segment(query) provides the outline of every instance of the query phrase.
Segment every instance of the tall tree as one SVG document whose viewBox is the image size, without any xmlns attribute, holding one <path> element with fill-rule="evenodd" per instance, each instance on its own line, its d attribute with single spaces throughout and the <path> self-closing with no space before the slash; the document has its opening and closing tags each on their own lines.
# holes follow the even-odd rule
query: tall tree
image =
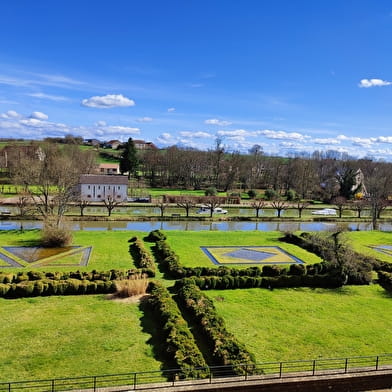
<svg viewBox="0 0 392 392">
<path fill-rule="evenodd" d="M 120 170 L 121 174 L 128 173 L 128 179 L 130 179 L 131 175 L 135 175 L 137 171 L 140 162 L 138 156 L 136 148 L 132 138 L 129 138 L 127 142 L 124 144 L 124 148 L 120 158 Z"/>
<path fill-rule="evenodd" d="M 23 185 L 31 197 L 31 201 L 40 215 L 45 219 L 50 219 L 53 225 L 59 226 L 68 206 L 69 202 L 75 200 L 76 190 L 79 180 L 80 174 L 87 174 L 91 172 L 96 164 L 94 155 L 89 152 L 83 152 L 77 146 L 71 145 L 64 145 L 60 147 L 56 144 L 48 143 L 39 146 L 36 156 L 26 156 L 20 160 L 18 166 L 13 173 L 13 179 L 14 183 Z"/>
</svg>

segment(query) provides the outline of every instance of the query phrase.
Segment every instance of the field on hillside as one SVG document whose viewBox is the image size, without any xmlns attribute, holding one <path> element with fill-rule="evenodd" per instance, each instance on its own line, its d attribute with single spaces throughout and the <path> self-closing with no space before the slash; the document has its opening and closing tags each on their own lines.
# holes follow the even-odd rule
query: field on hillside
<svg viewBox="0 0 392 392">
<path fill-rule="evenodd" d="M 349 286 L 334 290 L 301 288 L 268 290 L 258 289 L 226 290 L 206 291 L 207 296 L 213 299 L 218 312 L 224 319 L 229 330 L 255 354 L 258 362 L 342 357 L 372 355 L 391 352 L 392 347 L 388 339 L 392 316 L 390 310 L 392 298 L 378 285 L 369 286 Z"/>
</svg>

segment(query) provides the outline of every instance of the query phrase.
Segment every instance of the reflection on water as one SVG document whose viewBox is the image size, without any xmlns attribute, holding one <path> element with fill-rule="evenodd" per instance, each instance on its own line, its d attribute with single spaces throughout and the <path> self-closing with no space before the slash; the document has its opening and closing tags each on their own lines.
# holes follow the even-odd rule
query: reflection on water
<svg viewBox="0 0 392 392">
<path fill-rule="evenodd" d="M 198 221 L 144 221 L 140 222 L 114 221 L 80 221 L 71 223 L 72 230 L 98 231 L 126 230 L 150 232 L 157 229 L 168 230 L 191 231 L 251 231 L 255 230 L 260 231 L 295 231 L 299 230 L 306 231 L 331 231 L 344 225 L 350 230 L 355 231 L 365 231 L 372 230 L 372 224 L 353 222 L 349 223 L 319 222 L 245 222 L 224 221 L 220 222 Z M 0 221 L 0 230 L 19 230 L 22 222 L 24 229 L 42 228 L 42 222 L 38 221 Z M 392 223 L 379 223 L 379 230 L 384 231 L 392 231 Z"/>
</svg>

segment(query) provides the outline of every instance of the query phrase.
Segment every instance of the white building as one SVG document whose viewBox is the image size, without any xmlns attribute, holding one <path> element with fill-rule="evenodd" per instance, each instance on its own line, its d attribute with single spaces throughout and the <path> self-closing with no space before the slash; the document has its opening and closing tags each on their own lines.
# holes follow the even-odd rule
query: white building
<svg viewBox="0 0 392 392">
<path fill-rule="evenodd" d="M 128 180 L 127 176 L 119 175 L 103 175 L 85 174 L 80 176 L 80 189 L 81 199 L 87 201 L 102 201 L 110 197 L 119 202 L 126 201 L 127 199 Z"/>
</svg>

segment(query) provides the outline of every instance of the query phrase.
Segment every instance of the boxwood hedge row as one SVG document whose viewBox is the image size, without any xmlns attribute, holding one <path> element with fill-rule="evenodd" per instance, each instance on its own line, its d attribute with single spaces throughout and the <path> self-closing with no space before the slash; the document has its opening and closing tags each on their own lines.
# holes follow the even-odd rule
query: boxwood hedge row
<svg viewBox="0 0 392 392">
<path fill-rule="evenodd" d="M 218 276 L 196 277 L 186 278 L 180 281 L 176 282 L 176 287 L 181 287 L 184 281 L 189 280 L 203 290 L 224 289 L 260 288 L 272 289 L 277 288 L 304 287 L 331 288 L 336 288 L 342 286 L 345 277 L 339 274 L 335 275 L 329 274 L 317 274 L 313 275 L 283 275 L 270 277 L 233 276 L 227 275 L 222 277 Z"/>
<path fill-rule="evenodd" d="M 184 279 L 181 285 L 177 285 L 179 302 L 191 315 L 194 318 L 207 341 L 208 346 L 211 348 L 214 364 L 218 366 L 223 365 L 230 365 L 234 374 L 243 374 L 246 372 L 251 373 L 255 362 L 255 356 L 247 350 L 245 346 L 236 339 L 234 335 L 227 331 L 223 318 L 218 315 L 213 303 L 194 283 L 191 279 Z M 245 371 L 244 364 L 248 365 Z"/>
<path fill-rule="evenodd" d="M 153 258 L 149 250 L 147 250 L 145 246 L 143 241 L 135 237 L 133 242 L 129 245 L 129 251 L 134 261 L 135 266 L 138 268 L 145 268 L 150 270 L 155 271 L 155 263 Z"/>
<path fill-rule="evenodd" d="M 29 272 L 22 271 L 15 273 L 0 272 L 0 283 L 18 283 L 45 279 L 54 280 L 61 280 L 74 279 L 94 281 L 98 280 L 105 281 L 110 281 L 120 279 L 125 279 L 133 275 L 142 273 L 150 277 L 155 276 L 155 272 L 148 268 L 144 268 L 140 269 L 120 270 L 97 271 L 95 270 L 89 271 L 78 271 L 70 272 L 58 271 L 54 272 L 34 271 L 27 271 Z"/>
<path fill-rule="evenodd" d="M 190 331 L 187 323 L 183 318 L 177 305 L 166 288 L 160 282 L 151 282 L 149 289 L 152 295 L 147 299 L 147 304 L 152 310 L 160 327 L 160 331 L 165 342 L 165 354 L 174 367 L 179 369 L 178 378 L 208 377 L 207 365 Z"/>
<path fill-rule="evenodd" d="M 381 271 L 379 271 L 378 274 L 378 283 L 386 290 L 390 292 L 392 292 L 392 273 Z"/>
<path fill-rule="evenodd" d="M 108 281 L 98 280 L 92 281 L 84 279 L 85 280 L 70 278 L 66 280 L 55 280 L 49 279 L 33 280 L 16 283 L 0 283 L 0 297 L 9 298 L 15 298 L 41 296 L 60 295 L 72 295 L 95 294 L 103 294 L 115 292 L 115 286 L 114 281 Z"/>
</svg>

